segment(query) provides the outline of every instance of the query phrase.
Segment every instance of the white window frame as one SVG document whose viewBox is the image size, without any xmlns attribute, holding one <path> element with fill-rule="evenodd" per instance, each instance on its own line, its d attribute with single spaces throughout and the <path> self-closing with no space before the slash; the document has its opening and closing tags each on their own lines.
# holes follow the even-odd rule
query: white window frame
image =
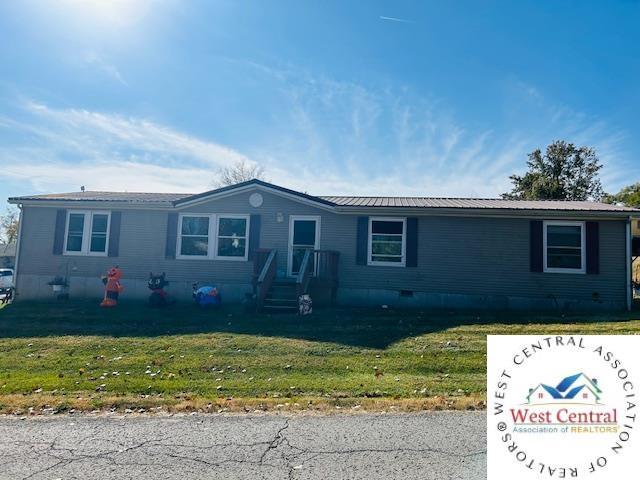
<svg viewBox="0 0 640 480">
<path fill-rule="evenodd" d="M 108 256 L 109 247 L 111 220 L 111 211 L 101 210 L 67 210 L 63 254 L 70 256 Z M 107 225 L 105 247 L 105 252 L 91 252 L 90 249 L 91 238 L 93 226 L 93 215 L 107 215 Z M 83 233 L 81 251 L 67 251 L 67 245 L 70 222 L 70 215 L 84 215 Z"/>
<path fill-rule="evenodd" d="M 250 215 L 242 214 L 217 214 L 215 224 L 215 237 L 214 241 L 215 245 L 213 256 L 214 260 L 237 261 L 248 261 L 250 231 Z M 242 219 L 246 220 L 245 239 L 245 253 L 243 257 L 233 256 L 222 256 L 218 255 L 218 242 L 220 238 L 219 231 L 219 225 L 220 219 Z M 226 238 L 232 238 L 230 237 L 223 236 Z"/>
<path fill-rule="evenodd" d="M 177 229 L 176 254 L 176 259 L 191 260 L 210 260 L 212 253 L 212 240 L 215 227 L 215 215 L 199 213 L 180 213 L 179 215 Z M 185 255 L 181 254 L 182 238 L 182 222 L 184 217 L 205 217 L 209 219 L 207 235 L 208 240 L 207 245 L 207 255 Z"/>
<path fill-rule="evenodd" d="M 369 217 L 368 228 L 368 242 L 367 265 L 372 266 L 406 267 L 406 250 L 407 228 L 407 221 L 406 217 Z M 372 261 L 372 234 L 372 225 L 374 221 L 402 222 L 403 226 L 401 259 L 401 262 L 390 262 Z"/>
<path fill-rule="evenodd" d="M 176 259 L 185 260 L 209 260 L 232 261 L 248 261 L 250 232 L 250 215 L 246 214 L 212 214 L 192 212 L 179 213 L 177 229 L 176 254 Z M 218 238 L 219 218 L 225 218 L 246 219 L 246 232 L 245 255 L 241 257 L 220 256 L 217 254 L 218 250 Z M 181 231 L 182 229 L 182 221 L 184 217 L 207 217 L 209 220 L 209 226 L 207 234 L 208 242 L 207 255 L 181 255 L 182 237 Z"/>
<path fill-rule="evenodd" d="M 543 221 L 543 273 L 558 273 L 581 274 L 586 274 L 586 245 L 585 222 L 583 221 L 545 220 L 547 221 Z M 579 226 L 581 229 L 581 269 L 569 268 L 548 267 L 547 258 L 548 254 L 547 239 L 547 228 L 549 225 L 564 226 Z"/>
</svg>

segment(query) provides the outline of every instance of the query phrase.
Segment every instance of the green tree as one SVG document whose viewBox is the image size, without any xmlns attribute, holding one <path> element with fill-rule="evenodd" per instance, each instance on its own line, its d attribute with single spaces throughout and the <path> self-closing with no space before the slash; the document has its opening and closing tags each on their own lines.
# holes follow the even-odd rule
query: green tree
<svg viewBox="0 0 640 480">
<path fill-rule="evenodd" d="M 607 203 L 622 203 L 627 206 L 632 207 L 640 208 L 640 182 L 636 182 L 635 184 L 629 185 L 622 188 L 618 193 L 614 194 L 604 194 L 603 200 Z"/>
<path fill-rule="evenodd" d="M 602 166 L 594 149 L 587 147 L 578 147 L 564 141 L 555 141 L 547 147 L 544 155 L 539 148 L 529 154 L 527 164 L 528 170 L 523 176 L 515 175 L 510 176 L 513 186 L 512 190 L 501 195 L 506 199 L 543 200 L 600 200 L 603 194 L 602 186 L 598 176 L 600 170 Z"/>
</svg>

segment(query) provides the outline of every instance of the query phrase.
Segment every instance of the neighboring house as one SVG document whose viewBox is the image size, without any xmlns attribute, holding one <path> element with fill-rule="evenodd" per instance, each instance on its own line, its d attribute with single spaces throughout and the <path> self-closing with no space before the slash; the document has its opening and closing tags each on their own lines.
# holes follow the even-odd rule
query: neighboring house
<svg viewBox="0 0 640 480">
<path fill-rule="evenodd" d="M 13 268 L 15 264 L 16 248 L 16 241 L 11 243 L 7 244 L 0 243 L 0 268 Z"/>
<path fill-rule="evenodd" d="M 22 217 L 17 270 L 18 298 L 50 298 L 49 281 L 57 275 L 68 277 L 70 297 L 98 297 L 103 290 L 99 277 L 112 265 L 119 265 L 123 272 L 124 298 L 144 298 L 149 294 L 146 285 L 149 272 L 166 272 L 172 294 L 185 299 L 190 296 L 192 282 L 219 287 L 225 301 L 237 301 L 256 290 L 259 305 L 276 306 L 278 297 L 292 307 L 297 294 L 310 290 L 315 301 L 328 291 L 338 303 L 453 308 L 586 309 L 595 308 L 622 309 L 630 306 L 630 276 L 625 245 L 629 245 L 628 224 L 630 217 L 640 217 L 640 209 L 590 202 L 404 197 L 313 196 L 256 180 L 195 195 L 181 194 L 82 192 L 9 198 L 10 203 L 21 205 Z"/>
</svg>

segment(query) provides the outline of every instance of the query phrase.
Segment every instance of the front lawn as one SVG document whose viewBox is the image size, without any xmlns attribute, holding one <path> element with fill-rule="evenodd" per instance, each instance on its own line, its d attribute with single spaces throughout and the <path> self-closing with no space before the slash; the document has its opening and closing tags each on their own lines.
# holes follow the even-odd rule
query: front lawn
<svg viewBox="0 0 640 480">
<path fill-rule="evenodd" d="M 108 409 L 148 409 L 217 411 L 325 409 L 360 409 L 484 408 L 485 388 L 486 334 L 640 333 L 640 316 L 637 312 L 589 316 L 531 315 L 507 313 L 460 313 L 376 310 L 324 310 L 307 317 L 250 314 L 233 307 L 204 312 L 189 304 L 175 306 L 166 310 L 154 310 L 143 304 L 125 303 L 113 310 L 104 310 L 91 303 L 16 303 L 0 311 L 0 412 L 50 411 Z"/>
</svg>

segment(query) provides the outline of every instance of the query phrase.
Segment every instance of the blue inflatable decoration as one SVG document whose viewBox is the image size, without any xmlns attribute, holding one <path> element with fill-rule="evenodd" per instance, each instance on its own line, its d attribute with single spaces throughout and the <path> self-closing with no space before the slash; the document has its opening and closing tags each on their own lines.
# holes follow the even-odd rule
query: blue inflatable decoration
<svg viewBox="0 0 640 480">
<path fill-rule="evenodd" d="M 196 304 L 202 307 L 211 306 L 220 306 L 222 301 L 220 293 L 215 286 L 208 286 L 198 287 L 198 283 L 193 283 L 193 297 Z"/>
</svg>

